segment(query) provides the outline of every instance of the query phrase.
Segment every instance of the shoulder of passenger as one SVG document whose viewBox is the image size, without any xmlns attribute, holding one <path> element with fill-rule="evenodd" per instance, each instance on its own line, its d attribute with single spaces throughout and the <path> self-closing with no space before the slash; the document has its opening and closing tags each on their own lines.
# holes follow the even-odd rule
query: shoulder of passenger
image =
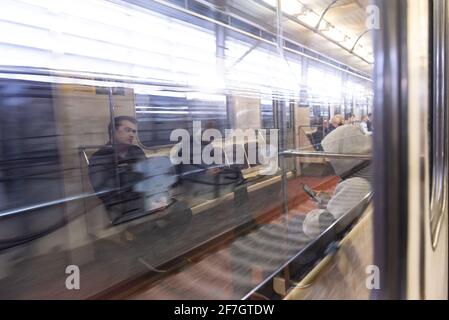
<svg viewBox="0 0 449 320">
<path fill-rule="evenodd" d="M 109 159 L 113 153 L 113 150 L 110 148 L 104 147 L 98 150 L 90 156 L 89 161 L 90 163 L 95 162 L 101 162 L 105 160 L 105 159 Z"/>
<path fill-rule="evenodd" d="M 133 154 L 138 155 L 144 157 L 145 157 L 145 153 L 139 146 L 133 145 L 132 144 L 130 151 Z"/>
</svg>

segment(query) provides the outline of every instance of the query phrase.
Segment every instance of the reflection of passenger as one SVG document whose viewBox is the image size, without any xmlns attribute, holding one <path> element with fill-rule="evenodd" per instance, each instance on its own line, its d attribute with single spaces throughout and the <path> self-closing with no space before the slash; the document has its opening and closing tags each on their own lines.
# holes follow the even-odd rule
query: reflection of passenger
<svg viewBox="0 0 449 320">
<path fill-rule="evenodd" d="M 315 121 L 311 122 L 311 125 L 316 128 L 314 132 L 311 135 L 311 141 L 314 148 L 318 151 L 322 151 L 321 142 L 324 137 L 324 133 L 323 129 L 320 128 L 320 123 L 322 123 L 323 122 L 321 117 Z M 326 123 L 327 129 L 328 127 Z M 324 122 L 323 125 L 324 127 Z"/>
<path fill-rule="evenodd" d="M 346 213 L 360 204 L 364 197 L 371 192 L 371 167 L 370 162 L 356 159 L 332 159 L 331 164 L 336 174 L 342 178 L 342 181 L 338 184 L 332 197 L 327 203 L 324 209 L 316 209 L 308 213 L 303 224 L 303 230 L 306 235 L 311 238 L 315 238 L 335 221 L 341 217 Z M 371 154 L 371 136 L 364 135 L 362 131 L 357 126 L 349 125 L 345 125 L 335 130 L 322 141 L 322 145 L 325 152 L 348 154 Z"/>
<path fill-rule="evenodd" d="M 338 127 L 342 125 L 343 125 L 344 120 L 342 115 L 338 114 L 337 114 L 332 117 L 331 122 L 328 127 L 327 133 L 325 134 L 328 134 L 334 130 Z"/>
<path fill-rule="evenodd" d="M 110 141 L 102 148 L 93 154 L 89 161 L 89 174 L 91 183 L 96 193 L 107 191 L 108 192 L 98 195 L 108 210 L 111 219 L 113 220 L 121 215 L 139 210 L 143 207 L 143 197 L 141 193 L 133 192 L 133 186 L 143 179 L 142 174 L 133 171 L 133 165 L 139 161 L 146 159 L 144 152 L 137 146 L 132 144 L 136 134 L 137 128 L 137 122 L 135 118 L 127 116 L 117 116 L 109 126 L 109 131 Z"/>
<path fill-rule="evenodd" d="M 356 118 L 354 114 L 352 113 L 351 113 L 347 115 L 347 118 L 345 122 L 347 124 L 355 124 L 356 120 Z"/>
<path fill-rule="evenodd" d="M 368 115 L 367 123 L 367 127 L 368 131 L 372 132 L 373 131 L 372 126 L 372 115 L 370 112 Z"/>
<path fill-rule="evenodd" d="M 360 125 L 360 127 L 362 131 L 365 135 L 370 135 L 373 133 L 368 129 L 369 117 L 365 115 L 364 117 L 363 115 Z M 371 128 L 371 125 L 370 126 Z"/>
<path fill-rule="evenodd" d="M 203 134 L 205 130 L 214 129 L 214 121 L 206 121 L 203 126 L 203 132 L 199 135 L 192 135 L 190 139 L 190 148 L 189 163 L 183 163 L 177 167 L 177 171 L 180 175 L 180 182 L 185 192 L 191 196 L 196 201 L 201 201 L 210 200 L 232 192 L 236 185 L 240 184 L 243 179 L 241 174 L 240 165 L 229 163 L 224 155 L 225 151 L 218 142 L 217 147 L 213 147 L 213 140 L 211 141 L 207 138 L 203 139 Z M 211 158 L 214 158 L 215 151 L 220 153 L 221 163 L 205 163 L 204 159 L 202 155 L 206 147 L 209 148 Z M 182 153 L 186 152 L 183 148 L 178 155 L 182 157 Z M 196 143 L 196 149 L 194 146 Z"/>
</svg>

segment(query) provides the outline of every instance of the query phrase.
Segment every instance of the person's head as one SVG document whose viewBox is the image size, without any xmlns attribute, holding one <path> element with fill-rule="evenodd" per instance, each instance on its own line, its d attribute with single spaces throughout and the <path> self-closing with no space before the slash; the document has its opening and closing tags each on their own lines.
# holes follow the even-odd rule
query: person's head
<svg viewBox="0 0 449 320">
<path fill-rule="evenodd" d="M 335 114 L 337 115 L 334 115 L 331 121 L 331 124 L 335 127 L 337 127 L 343 125 L 343 117 L 339 114 Z"/>
<path fill-rule="evenodd" d="M 369 118 L 369 116 L 365 115 L 363 117 L 362 115 L 361 121 L 364 122 L 368 122 Z"/>
<path fill-rule="evenodd" d="M 352 113 L 351 113 L 347 115 L 347 122 L 350 124 L 354 123 L 355 119 L 356 119 L 354 114 Z"/>
<path fill-rule="evenodd" d="M 113 122 L 110 123 L 108 128 L 109 132 L 110 139 L 113 143 L 117 144 L 126 145 L 131 145 L 136 135 L 137 129 L 137 121 L 134 117 L 126 116 L 118 116 L 114 118 Z M 112 129 L 114 125 L 114 130 Z"/>
</svg>

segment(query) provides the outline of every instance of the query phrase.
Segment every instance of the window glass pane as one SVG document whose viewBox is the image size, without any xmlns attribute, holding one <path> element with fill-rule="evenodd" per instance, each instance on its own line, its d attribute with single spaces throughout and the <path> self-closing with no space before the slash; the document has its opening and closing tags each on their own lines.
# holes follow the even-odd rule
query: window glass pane
<svg viewBox="0 0 449 320">
<path fill-rule="evenodd" d="M 0 111 L 2 119 L 0 130 L 0 298 L 73 298 L 116 297 L 109 290 L 143 276 L 149 285 L 132 293 L 129 298 L 239 299 L 267 295 L 272 299 L 286 296 L 274 284 L 285 275 L 285 264 L 297 257 L 289 267 L 291 280 L 298 281 L 306 269 L 296 272 L 295 265 L 313 266 L 323 254 L 327 239 L 322 233 L 343 217 L 351 217 L 349 225 L 365 210 L 370 189 L 371 120 L 364 117 L 372 112 L 369 41 L 364 38 L 350 53 L 353 42 L 361 34 L 363 9 L 351 2 L 357 28 L 351 31 L 339 6 L 333 7 L 314 30 L 326 7 L 323 1 L 282 1 L 282 14 L 278 14 L 275 1 L 120 1 L 88 0 L 78 4 L 69 1 L 5 0 L 0 13 Z M 65 287 L 68 265 L 78 267 L 82 275 L 79 291 Z M 354 159 L 335 158 L 323 153 L 360 155 Z"/>
<path fill-rule="evenodd" d="M 200 121 L 210 126 L 219 130 L 223 133 L 228 126 L 227 112 L 226 107 L 226 96 L 200 93 L 188 93 L 170 92 L 164 91 L 163 95 L 151 94 L 136 94 L 136 116 L 139 121 L 139 141 L 146 147 L 157 147 L 174 144 L 178 141 L 171 141 L 170 136 L 171 132 L 176 129 L 185 129 L 191 134 L 193 133 L 192 129 L 193 121 Z"/>
</svg>

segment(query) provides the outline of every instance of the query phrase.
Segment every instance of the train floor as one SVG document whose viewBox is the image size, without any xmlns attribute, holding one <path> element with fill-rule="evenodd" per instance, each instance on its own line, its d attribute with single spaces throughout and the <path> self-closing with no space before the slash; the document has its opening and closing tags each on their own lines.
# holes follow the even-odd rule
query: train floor
<svg viewBox="0 0 449 320">
<path fill-rule="evenodd" d="M 285 262 L 308 244 L 312 239 L 308 238 L 302 231 L 302 223 L 306 214 L 316 208 L 316 204 L 310 199 L 301 196 L 289 210 L 288 217 L 278 212 L 277 217 L 266 223 L 260 224 L 251 232 L 238 237 L 219 249 L 204 256 L 200 259 L 191 263 L 177 272 L 169 275 L 154 283 L 142 286 L 138 290 L 127 293 L 122 293 L 121 296 L 131 299 L 240 299 L 244 297 L 268 276 L 279 269 Z M 336 178 L 317 185 L 318 179 L 307 179 L 317 189 L 333 194 L 336 183 Z"/>
</svg>

